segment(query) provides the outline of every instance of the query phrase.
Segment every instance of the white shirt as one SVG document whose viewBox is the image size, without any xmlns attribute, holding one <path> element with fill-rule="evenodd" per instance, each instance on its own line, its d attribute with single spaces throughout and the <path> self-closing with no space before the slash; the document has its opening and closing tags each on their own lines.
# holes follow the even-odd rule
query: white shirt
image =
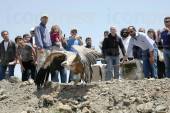
<svg viewBox="0 0 170 113">
<path fill-rule="evenodd" d="M 128 38 L 122 39 L 126 52 L 127 52 L 129 44 L 131 37 L 126 37 Z M 131 53 L 128 54 L 128 57 L 133 57 L 132 52 L 131 50 Z"/>
<path fill-rule="evenodd" d="M 127 50 L 127 54 L 130 55 L 133 47 L 134 45 L 139 47 L 143 50 L 148 50 L 146 49 L 153 50 L 154 48 L 153 44 L 155 43 L 155 42 L 145 34 L 143 33 L 138 33 L 136 36 L 131 38 L 129 42 L 129 45 Z"/>
<path fill-rule="evenodd" d="M 5 42 L 4 40 L 4 46 L 6 52 L 8 47 L 8 42 Z"/>
</svg>

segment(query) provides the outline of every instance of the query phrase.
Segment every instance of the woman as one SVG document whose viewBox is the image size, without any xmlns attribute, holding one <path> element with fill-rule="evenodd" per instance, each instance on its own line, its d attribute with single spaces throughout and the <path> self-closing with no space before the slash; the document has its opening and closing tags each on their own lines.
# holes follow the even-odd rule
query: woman
<svg viewBox="0 0 170 113">
<path fill-rule="evenodd" d="M 58 25 L 54 25 L 54 27 L 53 25 L 50 32 L 50 36 L 53 48 L 53 52 L 55 50 L 62 51 L 64 50 L 63 47 L 62 43 L 63 45 L 64 43 L 64 37 L 62 36 L 62 32 L 59 26 Z M 60 70 L 55 70 L 51 72 L 51 80 L 54 82 L 59 82 L 58 78 L 58 74 L 60 73 L 61 83 L 65 83 L 66 81 L 67 75 L 66 70 L 65 68 L 61 66 Z"/>
<path fill-rule="evenodd" d="M 59 48 L 62 48 L 62 44 L 64 40 L 63 39 L 62 32 L 59 26 L 57 25 L 55 25 L 51 27 L 50 36 L 52 44 L 52 46 Z"/>
</svg>

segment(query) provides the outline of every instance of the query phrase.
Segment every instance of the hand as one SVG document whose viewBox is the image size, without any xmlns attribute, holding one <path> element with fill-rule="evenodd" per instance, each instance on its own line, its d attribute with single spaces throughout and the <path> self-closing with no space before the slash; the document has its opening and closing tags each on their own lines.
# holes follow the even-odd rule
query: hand
<svg viewBox="0 0 170 113">
<path fill-rule="evenodd" d="M 154 64 L 154 57 L 151 57 L 149 58 L 150 64 Z"/>
<path fill-rule="evenodd" d="M 123 58 L 123 61 L 122 62 L 128 61 L 128 58 L 126 54 Z"/>
<path fill-rule="evenodd" d="M 33 63 L 36 65 L 39 63 L 36 61 Z"/>
<path fill-rule="evenodd" d="M 78 40 L 81 40 L 81 37 L 80 36 L 76 36 L 77 41 Z"/>
<path fill-rule="evenodd" d="M 42 48 L 38 50 L 40 50 L 40 53 L 44 53 L 44 49 Z"/>
<path fill-rule="evenodd" d="M 166 27 L 165 26 L 164 30 L 170 32 L 170 29 Z"/>
</svg>

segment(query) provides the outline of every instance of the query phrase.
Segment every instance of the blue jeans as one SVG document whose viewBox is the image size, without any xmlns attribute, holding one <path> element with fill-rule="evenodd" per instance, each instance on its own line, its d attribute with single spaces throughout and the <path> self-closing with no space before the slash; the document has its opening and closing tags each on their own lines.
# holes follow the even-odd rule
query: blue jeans
<svg viewBox="0 0 170 113">
<path fill-rule="evenodd" d="M 67 78 L 67 74 L 66 69 L 62 69 L 58 71 L 59 70 L 57 70 L 51 73 L 51 81 L 55 82 L 59 82 L 58 76 L 60 72 L 61 83 L 66 83 Z"/>
<path fill-rule="evenodd" d="M 115 79 L 119 79 L 119 65 L 118 64 L 120 63 L 120 59 L 119 56 L 106 56 L 106 58 L 105 59 L 107 64 L 106 69 L 106 75 L 105 80 L 112 80 L 113 78 L 113 69 L 114 71 L 114 77 Z"/>
<path fill-rule="evenodd" d="M 14 71 L 15 65 L 7 65 L 9 66 L 0 64 L 0 80 L 4 79 L 5 78 L 5 74 L 8 66 L 8 75 L 10 76 L 14 76 Z"/>
<path fill-rule="evenodd" d="M 158 77 L 157 68 L 157 60 L 158 50 L 156 46 L 154 49 L 154 63 L 152 64 L 150 64 L 149 58 L 150 56 L 149 49 L 146 50 L 142 52 L 143 64 L 143 70 L 145 78 L 149 77 L 150 76 L 156 78 Z"/>
<path fill-rule="evenodd" d="M 165 73 L 166 77 L 170 78 L 170 50 L 168 49 L 164 49 L 163 51 L 164 55 L 164 59 L 165 67 Z"/>
</svg>

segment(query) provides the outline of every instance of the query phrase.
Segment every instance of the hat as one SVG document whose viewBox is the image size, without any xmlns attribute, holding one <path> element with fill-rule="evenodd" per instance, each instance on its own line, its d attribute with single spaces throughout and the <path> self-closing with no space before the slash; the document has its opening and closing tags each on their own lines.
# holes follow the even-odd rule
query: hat
<svg viewBox="0 0 170 113">
<path fill-rule="evenodd" d="M 22 36 L 17 36 L 15 39 L 16 44 L 17 42 L 18 39 L 23 39 Z"/>
<path fill-rule="evenodd" d="M 48 18 L 48 16 L 46 15 L 42 15 L 41 18 Z"/>
<path fill-rule="evenodd" d="M 23 38 L 28 38 L 29 37 L 30 39 L 30 35 L 29 34 L 25 34 L 24 33 Z"/>
<path fill-rule="evenodd" d="M 30 31 L 34 31 L 35 29 L 33 26 L 30 30 Z"/>
</svg>

